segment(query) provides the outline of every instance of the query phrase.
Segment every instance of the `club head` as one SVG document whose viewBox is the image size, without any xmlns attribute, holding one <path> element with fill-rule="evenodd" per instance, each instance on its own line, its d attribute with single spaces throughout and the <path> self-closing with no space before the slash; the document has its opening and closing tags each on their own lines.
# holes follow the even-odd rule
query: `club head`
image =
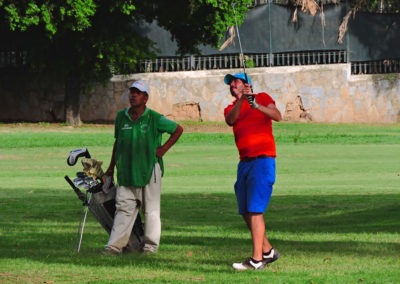
<svg viewBox="0 0 400 284">
<path fill-rule="evenodd" d="M 89 186 L 91 187 L 95 187 L 94 186 L 98 185 L 98 182 L 94 180 L 93 180 L 89 182 Z"/>
<path fill-rule="evenodd" d="M 233 10 L 237 5 L 237 2 L 234 2 L 232 5 Z"/>
<path fill-rule="evenodd" d="M 82 171 L 80 171 L 76 173 L 76 176 L 82 178 L 87 177 L 86 173 Z"/>
<path fill-rule="evenodd" d="M 84 180 L 79 179 L 75 181 L 74 179 L 74 184 L 78 187 L 80 187 L 86 184 L 84 181 Z"/>
<path fill-rule="evenodd" d="M 87 184 L 84 184 L 80 186 L 85 189 L 86 190 L 87 190 L 91 187 Z"/>
<path fill-rule="evenodd" d="M 76 177 L 73 181 L 73 183 L 78 183 L 83 182 L 83 179 L 79 177 L 77 179 Z"/>
</svg>

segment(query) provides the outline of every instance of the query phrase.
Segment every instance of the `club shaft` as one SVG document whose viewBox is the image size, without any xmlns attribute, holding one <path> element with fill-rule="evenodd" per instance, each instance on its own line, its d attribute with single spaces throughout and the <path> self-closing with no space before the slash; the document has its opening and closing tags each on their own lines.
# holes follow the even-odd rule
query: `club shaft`
<svg viewBox="0 0 400 284">
<path fill-rule="evenodd" d="M 244 73 L 247 80 L 247 78 L 245 64 L 244 56 L 241 43 L 240 35 L 239 31 L 238 26 L 236 15 L 235 7 L 236 3 L 232 4 L 232 7 L 234 15 L 235 22 L 236 26 L 236 30 L 238 38 L 240 51 L 242 62 L 242 67 L 243 65 Z"/>
</svg>

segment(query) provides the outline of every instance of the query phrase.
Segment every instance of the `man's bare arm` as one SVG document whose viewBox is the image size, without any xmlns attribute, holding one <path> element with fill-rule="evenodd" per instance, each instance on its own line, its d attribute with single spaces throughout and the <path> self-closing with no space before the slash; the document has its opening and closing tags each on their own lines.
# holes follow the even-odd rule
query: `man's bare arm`
<svg viewBox="0 0 400 284">
<path fill-rule="evenodd" d="M 117 144 L 117 138 L 114 143 L 114 145 L 113 147 L 111 160 L 108 168 L 106 172 L 105 173 L 106 176 L 111 176 L 112 178 L 114 174 L 115 162 L 115 155 Z"/>
<path fill-rule="evenodd" d="M 242 105 L 244 100 L 246 96 L 244 95 L 242 95 L 237 101 L 235 105 L 233 107 L 229 112 L 225 119 L 226 123 L 230 126 L 232 126 L 236 121 L 239 116 Z"/>
<path fill-rule="evenodd" d="M 272 103 L 267 106 L 259 105 L 257 109 L 273 120 L 278 122 L 282 119 L 280 111 L 279 111 L 275 105 L 275 104 Z"/>
<path fill-rule="evenodd" d="M 171 134 L 169 138 L 164 145 L 161 146 L 156 149 L 156 155 L 158 158 L 162 158 L 167 151 L 175 144 L 183 132 L 183 128 L 179 125 L 178 125 L 174 133 Z"/>
</svg>

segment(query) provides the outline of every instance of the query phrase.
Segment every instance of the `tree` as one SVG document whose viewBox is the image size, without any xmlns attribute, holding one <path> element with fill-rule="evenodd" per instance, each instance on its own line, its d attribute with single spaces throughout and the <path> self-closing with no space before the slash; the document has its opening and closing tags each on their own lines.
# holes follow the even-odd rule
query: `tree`
<svg viewBox="0 0 400 284">
<path fill-rule="evenodd" d="M 40 0 L 0 0 L 0 30 L 2 38 L 16 50 L 24 50 L 26 54 L 27 67 L 31 72 L 49 72 L 65 84 L 65 114 L 66 122 L 72 125 L 80 125 L 79 103 L 81 94 L 87 93 L 94 82 L 105 82 L 114 74 L 126 74 L 139 59 L 156 57 L 157 51 L 153 48 L 154 43 L 137 32 L 135 28 L 140 22 L 157 20 L 158 24 L 171 32 L 173 38 L 177 41 L 180 54 L 197 53 L 199 44 L 208 44 L 218 48 L 221 39 L 228 26 L 235 25 L 231 6 L 233 2 L 237 2 L 236 12 L 240 23 L 244 20 L 250 0 L 233 1 L 229 0 L 180 0 L 176 1 L 160 0 L 137 1 L 129 0 L 72 0 L 62 1 Z"/>
</svg>

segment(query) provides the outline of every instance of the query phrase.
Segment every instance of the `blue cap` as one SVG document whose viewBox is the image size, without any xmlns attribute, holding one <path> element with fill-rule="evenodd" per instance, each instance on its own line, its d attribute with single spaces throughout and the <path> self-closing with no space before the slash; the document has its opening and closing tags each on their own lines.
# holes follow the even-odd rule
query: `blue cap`
<svg viewBox="0 0 400 284">
<path fill-rule="evenodd" d="M 252 85 L 250 77 L 246 74 L 245 76 L 245 73 L 237 73 L 233 75 L 229 74 L 227 74 L 224 78 L 224 80 L 225 84 L 230 85 L 232 78 L 235 78 L 240 79 L 246 81 L 251 85 Z M 247 76 L 247 81 L 246 79 Z"/>
</svg>

